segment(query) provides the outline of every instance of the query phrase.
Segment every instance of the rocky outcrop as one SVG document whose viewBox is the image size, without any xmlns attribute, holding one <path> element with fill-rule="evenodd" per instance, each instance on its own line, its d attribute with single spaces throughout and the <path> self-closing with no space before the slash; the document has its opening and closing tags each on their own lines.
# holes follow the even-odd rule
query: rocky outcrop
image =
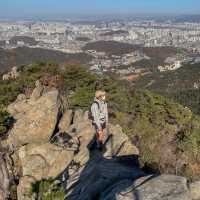
<svg viewBox="0 0 200 200">
<path fill-rule="evenodd" d="M 8 106 L 8 110 L 13 116 L 16 121 L 15 122 L 13 127 L 10 132 L 8 140 L 8 144 L 17 147 L 21 146 L 25 144 L 36 143 L 43 143 L 48 142 L 53 134 L 57 124 L 59 118 L 61 114 L 61 103 L 58 91 L 57 90 L 53 90 L 43 93 L 36 92 L 36 90 L 40 90 L 40 88 L 36 88 L 33 93 L 30 99 L 21 99 L 21 97 L 18 97 L 17 101 L 12 104 Z"/>
<path fill-rule="evenodd" d="M 106 147 L 106 152 L 104 153 L 104 157 L 122 156 L 135 155 L 139 155 L 139 151 L 137 147 L 133 145 L 127 135 L 123 133 L 122 129 L 119 125 L 115 125 L 109 124 L 107 131 L 108 132 L 107 134 L 109 138 L 105 145 Z"/>
<path fill-rule="evenodd" d="M 29 99 L 23 94 L 18 96 L 17 100 L 7 108 L 15 120 L 14 125 L 10 132 L 6 143 L 11 147 L 13 151 L 12 157 L 16 174 L 20 175 L 19 183 L 17 187 L 17 195 L 19 200 L 34 200 L 37 198 L 30 193 L 32 185 L 38 181 L 51 178 L 56 179 L 60 179 L 65 186 L 65 200 L 86 200 L 90 199 L 109 200 L 153 200 L 157 199 L 162 200 L 198 200 L 200 196 L 199 191 L 200 187 L 198 182 L 188 185 L 187 180 L 183 177 L 168 175 L 149 175 L 142 171 L 139 166 L 139 151 L 137 147 L 132 144 L 119 125 L 108 124 L 103 151 L 99 151 L 94 147 L 95 131 L 90 120 L 88 118 L 88 111 L 78 110 L 73 111 L 63 106 L 58 90 L 44 87 L 40 82 L 36 82 L 36 87 Z M 9 184 L 4 180 L 8 175 L 5 170 L 5 163 L 0 160 L 0 184 L 0 198 L 5 199 L 5 195 Z"/>
<path fill-rule="evenodd" d="M 57 176 L 61 173 L 62 173 L 69 164 L 73 158 L 74 154 L 74 152 L 73 151 L 69 151 L 57 146 L 52 144 L 47 143 L 45 144 L 40 144 L 42 145 L 35 144 L 31 144 L 24 146 L 19 149 L 18 153 L 22 168 L 22 175 L 25 176 L 32 176 L 35 180 L 39 180 L 58 177 Z"/>
<path fill-rule="evenodd" d="M 6 74 L 3 75 L 2 79 L 5 80 L 16 79 L 20 76 L 20 72 L 19 74 L 18 70 L 16 66 L 12 68 L 11 71 Z"/>
</svg>

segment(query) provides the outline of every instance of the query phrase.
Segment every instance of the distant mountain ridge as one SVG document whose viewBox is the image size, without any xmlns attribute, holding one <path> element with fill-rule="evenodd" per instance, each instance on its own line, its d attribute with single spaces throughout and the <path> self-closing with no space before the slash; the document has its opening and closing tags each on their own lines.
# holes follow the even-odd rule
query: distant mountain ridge
<svg viewBox="0 0 200 200">
<path fill-rule="evenodd" d="M 4 72 L 7 71 L 14 66 L 23 65 L 29 64 L 37 62 L 55 62 L 60 63 L 85 64 L 89 62 L 92 58 L 93 57 L 89 55 L 84 53 L 80 53 L 72 54 L 60 52 L 61 51 L 50 50 L 39 48 L 19 47 L 18 48 L 10 49 L 4 49 L 0 48 L 0 72 Z"/>
</svg>

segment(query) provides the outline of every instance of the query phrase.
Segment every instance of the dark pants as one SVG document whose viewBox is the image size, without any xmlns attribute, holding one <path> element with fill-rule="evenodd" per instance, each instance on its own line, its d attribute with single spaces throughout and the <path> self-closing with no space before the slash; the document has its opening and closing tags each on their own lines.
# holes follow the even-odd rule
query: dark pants
<svg viewBox="0 0 200 200">
<path fill-rule="evenodd" d="M 99 143 L 103 143 L 105 139 L 105 133 L 106 127 L 106 123 L 101 124 L 101 127 L 102 131 L 101 133 L 98 129 L 98 127 L 94 122 L 93 125 L 95 129 L 96 133 L 96 137 L 97 145 Z"/>
</svg>

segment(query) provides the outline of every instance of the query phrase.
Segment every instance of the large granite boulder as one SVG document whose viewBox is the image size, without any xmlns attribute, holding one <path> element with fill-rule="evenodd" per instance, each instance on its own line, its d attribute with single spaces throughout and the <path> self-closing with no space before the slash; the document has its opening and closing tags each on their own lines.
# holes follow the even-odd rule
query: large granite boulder
<svg viewBox="0 0 200 200">
<path fill-rule="evenodd" d="M 21 146 L 25 144 L 36 143 L 43 143 L 48 142 L 54 132 L 56 126 L 59 118 L 61 114 L 61 103 L 58 91 L 56 89 L 43 93 L 41 96 L 36 98 L 30 100 L 28 99 L 24 99 L 21 101 L 18 100 L 9 106 L 8 110 L 13 116 L 16 121 L 13 127 L 10 132 L 8 139 L 8 144 L 16 147 Z"/>
<path fill-rule="evenodd" d="M 69 151 L 62 148 L 53 144 L 47 143 L 39 145 L 37 144 L 31 144 L 24 146 L 19 149 L 18 153 L 22 168 L 22 175 L 25 176 L 29 176 L 34 177 L 34 179 L 39 181 L 43 179 L 54 178 L 61 174 L 73 159 L 74 155 L 74 151 Z"/>
<path fill-rule="evenodd" d="M 108 139 L 105 146 L 106 148 L 106 152 L 104 153 L 104 157 L 124 156 L 131 155 L 139 155 L 139 151 L 137 147 L 133 145 L 127 135 L 123 132 L 121 127 L 119 125 L 115 125 L 109 124 L 107 129 L 107 133 Z"/>
<path fill-rule="evenodd" d="M 74 161 L 82 165 L 83 164 L 88 162 L 89 158 L 89 149 L 90 145 L 94 139 L 95 135 L 95 130 L 90 120 L 85 116 L 88 116 L 87 112 L 83 112 L 82 110 L 76 110 L 73 117 L 73 124 L 69 127 L 68 132 L 69 135 L 77 141 L 79 142 L 79 150 L 75 156 L 74 157 Z"/>
</svg>

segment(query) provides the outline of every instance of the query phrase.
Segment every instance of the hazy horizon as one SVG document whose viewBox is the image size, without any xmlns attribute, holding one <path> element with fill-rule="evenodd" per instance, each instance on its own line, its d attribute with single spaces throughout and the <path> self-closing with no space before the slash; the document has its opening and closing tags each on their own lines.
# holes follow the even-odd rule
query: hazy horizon
<svg viewBox="0 0 200 200">
<path fill-rule="evenodd" d="M 88 19 L 94 16 L 97 18 L 108 17 L 132 17 L 137 16 L 141 17 L 148 16 L 166 16 L 189 15 L 194 15 L 200 13 L 200 1 L 196 0 L 176 0 L 176 2 L 172 0 L 167 1 L 165 0 L 142 0 L 138 1 L 128 0 L 77 0 L 70 1 L 62 0 L 57 1 L 53 0 L 13 0 L 0 1 L 0 19 L 12 19 L 39 18 L 50 19 L 79 18 L 83 18 Z"/>
</svg>

